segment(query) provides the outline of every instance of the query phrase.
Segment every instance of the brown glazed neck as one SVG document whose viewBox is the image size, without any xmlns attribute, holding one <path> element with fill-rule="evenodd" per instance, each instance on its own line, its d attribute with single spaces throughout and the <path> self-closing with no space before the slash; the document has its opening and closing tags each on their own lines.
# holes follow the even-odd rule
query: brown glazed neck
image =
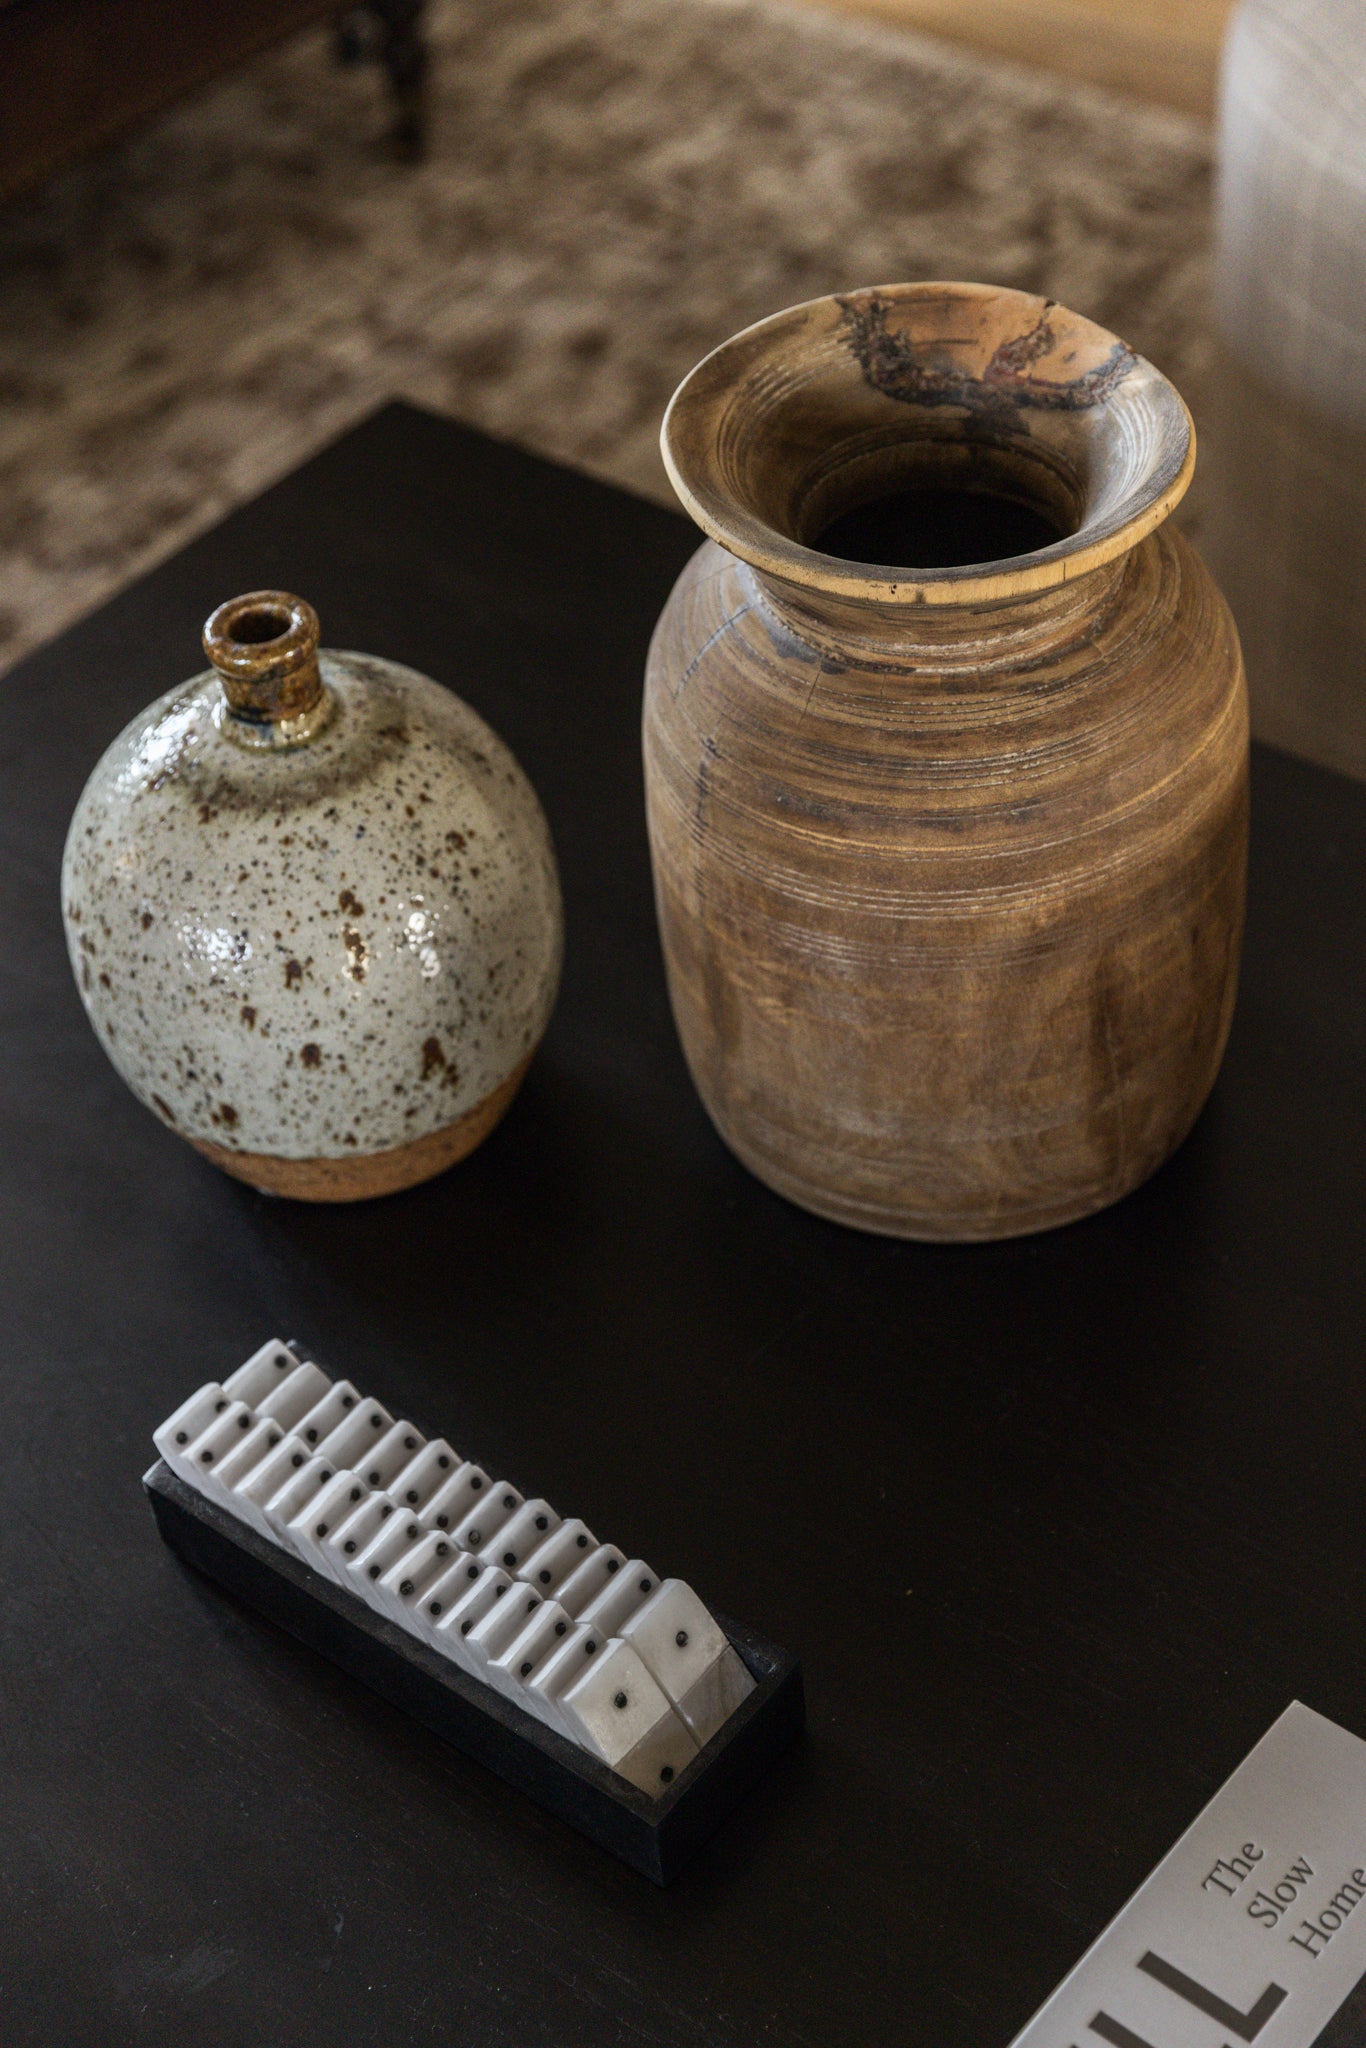
<svg viewBox="0 0 1366 2048">
<path fill-rule="evenodd" d="M 770 603 L 835 639 L 934 641 L 931 613 L 990 616 L 992 631 L 1054 634 L 1076 604 L 1101 602 L 1123 559 L 1167 517 L 1188 486 L 1195 460 L 1194 432 L 1183 401 L 1160 372 L 1107 331 L 1046 299 L 993 287 L 935 283 L 882 287 L 806 302 L 759 323 L 716 349 L 684 380 L 669 407 L 661 437 L 666 466 L 683 503 L 708 535 L 751 568 Z M 819 540 L 840 515 L 902 491 L 927 489 L 1004 498 L 1042 514 L 1060 538 L 1028 554 L 938 568 L 853 561 L 822 551 Z M 949 645 L 964 639 L 962 616 L 941 628 Z"/>
<path fill-rule="evenodd" d="M 220 605 L 204 625 L 203 646 L 222 682 L 228 704 L 237 719 L 260 726 L 295 725 L 317 711 L 325 697 L 318 661 L 320 625 L 316 611 L 304 600 L 282 591 L 266 590 L 243 594 Z"/>
</svg>

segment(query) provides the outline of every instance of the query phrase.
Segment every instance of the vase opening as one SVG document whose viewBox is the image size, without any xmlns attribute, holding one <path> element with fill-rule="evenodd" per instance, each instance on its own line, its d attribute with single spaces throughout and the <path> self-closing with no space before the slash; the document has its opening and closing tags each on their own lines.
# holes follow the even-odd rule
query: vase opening
<svg viewBox="0 0 1366 2048">
<path fill-rule="evenodd" d="M 290 615 L 282 609 L 267 608 L 263 606 L 238 615 L 232 622 L 231 637 L 235 643 L 253 645 L 267 643 L 281 638 L 289 632 L 292 621 Z"/>
<path fill-rule="evenodd" d="M 666 466 L 687 509 L 713 539 L 778 582 L 844 597 L 964 604 L 1021 595 L 1062 584 L 1126 552 L 1165 518 L 1187 488 L 1194 461 L 1194 437 L 1186 407 L 1167 379 L 1107 330 L 1031 294 L 974 285 L 914 284 L 880 287 L 808 302 L 773 316 L 727 341 L 695 369 L 673 398 L 662 434 Z"/>
<path fill-rule="evenodd" d="M 1067 528 L 1027 501 L 983 490 L 915 482 L 895 492 L 857 504 L 837 517 L 814 538 L 816 553 L 875 566 L 928 569 L 992 563 L 1038 552 L 1065 538 Z"/>
</svg>

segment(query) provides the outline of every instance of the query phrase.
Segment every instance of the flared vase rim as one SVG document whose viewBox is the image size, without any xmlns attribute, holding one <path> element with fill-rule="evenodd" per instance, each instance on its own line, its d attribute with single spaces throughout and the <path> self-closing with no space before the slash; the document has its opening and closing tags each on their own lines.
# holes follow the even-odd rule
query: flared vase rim
<svg viewBox="0 0 1366 2048">
<path fill-rule="evenodd" d="M 758 571 L 796 589 L 855 602 L 970 606 L 1027 597 L 1074 581 L 1129 552 L 1168 517 L 1189 487 L 1196 459 L 1195 428 L 1183 399 L 1163 373 L 1108 330 L 1051 299 L 1001 286 L 923 280 L 830 294 L 787 307 L 736 333 L 700 361 L 674 392 L 660 432 L 665 469 L 685 509 L 709 537 Z M 1076 522 L 1054 544 L 998 561 L 934 568 L 854 562 L 826 553 L 793 534 L 751 486 L 767 458 L 760 436 L 784 443 L 783 405 L 799 406 L 818 381 L 838 441 L 840 393 L 845 390 L 863 425 L 880 406 L 892 426 L 898 404 L 925 437 L 989 447 L 993 433 L 1062 472 L 1070 458 L 1076 469 Z"/>
</svg>

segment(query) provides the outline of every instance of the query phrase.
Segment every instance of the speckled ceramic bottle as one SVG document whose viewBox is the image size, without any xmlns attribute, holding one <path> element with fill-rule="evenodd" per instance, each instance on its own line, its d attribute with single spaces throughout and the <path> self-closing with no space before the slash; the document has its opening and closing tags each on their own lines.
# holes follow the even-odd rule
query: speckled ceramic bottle
<svg viewBox="0 0 1366 2048">
<path fill-rule="evenodd" d="M 84 1005 L 113 1064 L 144 1104 L 222 1169 L 268 1192 L 312 1200 L 345 1200 L 391 1192 L 434 1175 L 476 1147 L 509 1106 L 551 1015 L 562 957 L 562 910 L 552 845 L 537 796 L 510 751 L 464 702 L 424 676 L 384 659 L 318 648 L 319 621 L 309 604 L 282 592 L 255 592 L 219 607 L 204 630 L 212 668 L 148 707 L 107 750 L 81 796 L 68 835 L 61 879 L 68 943 Z"/>
</svg>

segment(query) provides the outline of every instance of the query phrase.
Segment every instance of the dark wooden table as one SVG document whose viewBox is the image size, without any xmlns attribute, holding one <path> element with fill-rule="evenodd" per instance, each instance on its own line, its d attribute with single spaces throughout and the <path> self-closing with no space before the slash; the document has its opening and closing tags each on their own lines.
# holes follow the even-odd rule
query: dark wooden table
<svg viewBox="0 0 1366 2048">
<path fill-rule="evenodd" d="M 652 918 L 636 735 L 641 668 L 651 624 L 695 537 L 682 519 L 403 407 L 389 408 L 46 649 L 0 684 L 0 1386 L 0 2039 L 19 2044 L 346 2048 L 916 2044 L 1001 2048 L 1293 1695 L 1366 1735 L 1366 1325 L 1362 1194 L 1366 1139 L 1366 791 L 1268 752 L 1257 756 L 1251 912 L 1243 989 L 1223 1079 L 1191 1140 L 1149 1187 L 1099 1219 L 1031 1242 L 950 1250 L 861 1238 L 788 1207 L 747 1176 L 716 1140 L 689 1085 L 671 1027 Z M 85 1026 L 63 952 L 56 883 L 66 820 L 97 753 L 142 704 L 198 666 L 199 622 L 221 597 L 278 583 L 316 602 L 327 640 L 406 660 L 460 690 L 510 740 L 545 799 L 568 898 L 568 971 L 551 1033 L 512 1115 L 464 1167 L 411 1194 L 344 1210 L 272 1203 L 217 1175 L 132 1101 Z M 157 1420 L 271 1333 L 297 1334 L 353 1379 L 697 1586 L 804 1658 L 811 1733 L 671 1892 L 660 1893 L 188 1572 L 159 1543 L 139 1483 Z"/>
</svg>

